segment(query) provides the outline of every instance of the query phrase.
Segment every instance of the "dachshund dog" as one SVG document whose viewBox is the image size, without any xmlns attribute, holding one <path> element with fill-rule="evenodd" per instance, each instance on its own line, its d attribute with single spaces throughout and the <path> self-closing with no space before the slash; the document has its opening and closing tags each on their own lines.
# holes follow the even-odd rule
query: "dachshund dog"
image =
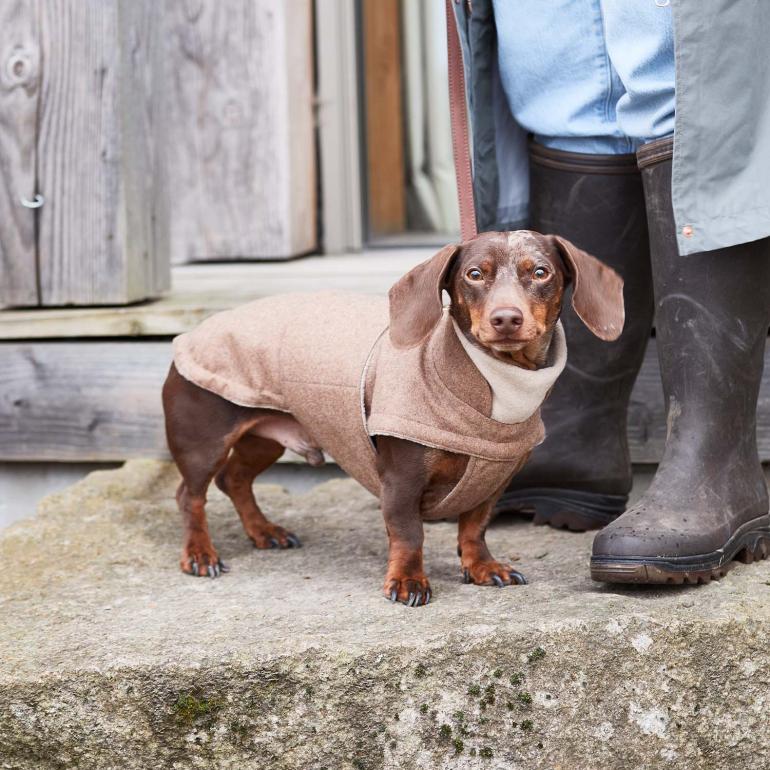
<svg viewBox="0 0 770 770">
<path fill-rule="evenodd" d="M 544 436 L 539 407 L 564 364 L 566 353 L 559 317 L 565 292 L 571 287 L 573 308 L 588 328 L 601 339 L 614 340 L 621 334 L 624 318 L 622 281 L 614 271 L 561 237 L 523 231 L 485 233 L 464 243 L 449 246 L 402 277 L 391 289 L 388 299 L 350 294 L 300 294 L 269 297 L 216 315 L 174 341 L 175 357 L 162 392 L 169 448 L 183 478 L 176 494 L 185 529 L 180 568 L 190 575 L 216 577 L 227 571 L 211 541 L 205 513 L 206 493 L 212 479 L 232 501 L 255 548 L 299 548 L 298 537 L 265 517 L 251 489 L 255 478 L 290 448 L 317 466 L 328 452 L 347 472 L 379 496 L 389 540 L 389 559 L 382 593 L 390 600 L 412 606 L 426 605 L 433 595 L 423 567 L 423 520 L 458 517 L 458 548 L 464 580 L 478 585 L 503 586 L 527 582 L 511 565 L 493 559 L 484 538 L 498 496 Z"/>
</svg>

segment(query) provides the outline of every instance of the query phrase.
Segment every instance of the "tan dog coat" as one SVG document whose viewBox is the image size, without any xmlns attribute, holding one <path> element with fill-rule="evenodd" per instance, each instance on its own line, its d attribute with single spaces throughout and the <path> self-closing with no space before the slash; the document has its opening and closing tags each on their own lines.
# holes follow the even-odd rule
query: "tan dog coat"
<svg viewBox="0 0 770 770">
<path fill-rule="evenodd" d="M 512 365 L 503 364 L 514 377 L 539 376 L 540 395 L 531 414 L 513 425 L 492 418 L 493 392 L 460 340 L 447 311 L 427 338 L 418 345 L 404 349 L 394 347 L 387 332 L 389 321 L 387 298 L 351 294 L 321 293 L 280 295 L 259 300 L 210 317 L 197 328 L 174 339 L 174 364 L 181 375 L 195 384 L 241 406 L 273 409 L 291 413 L 317 443 L 349 474 L 377 496 L 381 489 L 376 467 L 376 448 L 370 437 L 380 435 L 396 436 L 427 446 L 470 456 L 464 476 L 444 498 L 422 512 L 425 518 L 443 518 L 471 510 L 503 487 L 545 436 L 539 406 L 564 364 L 566 350 L 560 326 L 554 336 L 557 359 L 547 369 L 529 373 Z M 478 350 L 489 362 L 500 363 Z"/>
</svg>

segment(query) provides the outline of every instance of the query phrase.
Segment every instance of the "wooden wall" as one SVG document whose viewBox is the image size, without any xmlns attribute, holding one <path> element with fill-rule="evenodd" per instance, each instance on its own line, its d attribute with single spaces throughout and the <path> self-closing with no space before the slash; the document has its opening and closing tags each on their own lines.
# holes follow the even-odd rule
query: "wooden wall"
<svg viewBox="0 0 770 770">
<path fill-rule="evenodd" d="M 161 403 L 161 389 L 171 358 L 170 342 L 111 341 L 86 343 L 0 343 L 0 460 L 111 461 L 144 456 L 167 457 Z M 665 407 L 662 394 L 654 339 L 650 345 L 632 398 L 629 416 L 629 435 L 634 463 L 658 462 L 662 454 L 666 432 Z M 770 462 L 770 376 L 766 376 L 760 393 L 758 437 L 761 458 Z M 765 371 L 770 373 L 770 346 L 766 355 Z"/>
<path fill-rule="evenodd" d="M 0 4 L 0 307 L 123 304 L 158 296 L 170 286 L 169 261 L 289 257 L 316 247 L 316 194 L 313 101 L 312 0 L 167 0 L 3 0 Z M 33 202 L 41 194 L 43 206 L 30 209 L 22 201 Z"/>
<path fill-rule="evenodd" d="M 155 248 L 153 218 L 150 96 L 146 93 L 157 7 L 153 3 L 130 0 L 44 0 L 14 0 L 0 4 L 0 190 L 0 306 L 120 304 L 157 296 L 169 287 L 169 256 Z M 22 201 L 34 201 L 37 194 L 43 197 L 42 207 L 28 208 Z"/>
<path fill-rule="evenodd" d="M 312 251 L 316 246 L 316 177 L 313 104 L 314 86 L 311 0 L 169 0 L 162 4 L 162 66 L 158 88 L 162 95 L 162 108 L 158 116 L 159 171 L 164 192 L 170 202 L 169 246 L 173 262 L 225 259 L 281 258 Z"/>
</svg>

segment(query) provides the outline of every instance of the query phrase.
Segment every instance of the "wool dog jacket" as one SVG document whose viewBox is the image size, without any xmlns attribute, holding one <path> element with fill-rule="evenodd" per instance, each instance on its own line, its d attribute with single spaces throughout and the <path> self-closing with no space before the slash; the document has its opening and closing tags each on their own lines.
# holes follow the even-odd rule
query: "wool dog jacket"
<svg viewBox="0 0 770 770">
<path fill-rule="evenodd" d="M 175 367 L 185 379 L 238 405 L 288 411 L 345 471 L 377 496 L 381 489 L 376 467 L 376 435 L 389 435 L 470 457 L 463 477 L 444 498 L 422 511 L 424 518 L 441 518 L 461 514 L 484 502 L 505 485 L 545 436 L 539 407 L 566 362 L 566 345 L 560 324 L 556 327 L 546 368 L 531 372 L 499 361 L 472 346 L 455 327 L 447 309 L 431 333 L 418 346 L 395 348 L 387 334 L 389 319 L 387 298 L 331 292 L 272 296 L 211 316 L 193 331 L 178 336 L 173 342 Z"/>
</svg>

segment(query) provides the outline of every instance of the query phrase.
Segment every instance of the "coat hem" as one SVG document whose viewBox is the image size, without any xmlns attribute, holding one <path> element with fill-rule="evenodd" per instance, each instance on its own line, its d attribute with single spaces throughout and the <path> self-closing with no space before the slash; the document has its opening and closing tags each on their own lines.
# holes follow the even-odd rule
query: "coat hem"
<svg viewBox="0 0 770 770">
<path fill-rule="evenodd" d="M 528 448 L 523 449 L 517 445 L 515 454 L 506 454 L 505 449 L 509 450 L 510 444 L 505 443 L 499 452 L 491 451 L 470 451 L 458 443 L 468 438 L 458 434 L 453 434 L 430 427 L 434 433 L 433 437 L 414 431 L 415 422 L 406 421 L 393 417 L 384 418 L 378 415 L 375 419 L 370 418 L 367 424 L 367 431 L 370 436 L 384 435 L 402 439 L 437 449 L 493 462 L 512 463 L 520 459 L 522 455 L 535 447 L 540 441 L 540 435 L 536 433 L 535 439 Z"/>
<path fill-rule="evenodd" d="M 220 378 L 215 374 L 195 364 L 182 363 L 175 357 L 173 362 L 177 370 L 182 377 L 193 384 L 235 405 L 247 408 L 258 408 L 290 413 L 288 408 L 271 403 L 259 402 L 252 399 L 244 398 L 236 394 L 231 396 L 227 383 L 219 384 Z"/>
</svg>

